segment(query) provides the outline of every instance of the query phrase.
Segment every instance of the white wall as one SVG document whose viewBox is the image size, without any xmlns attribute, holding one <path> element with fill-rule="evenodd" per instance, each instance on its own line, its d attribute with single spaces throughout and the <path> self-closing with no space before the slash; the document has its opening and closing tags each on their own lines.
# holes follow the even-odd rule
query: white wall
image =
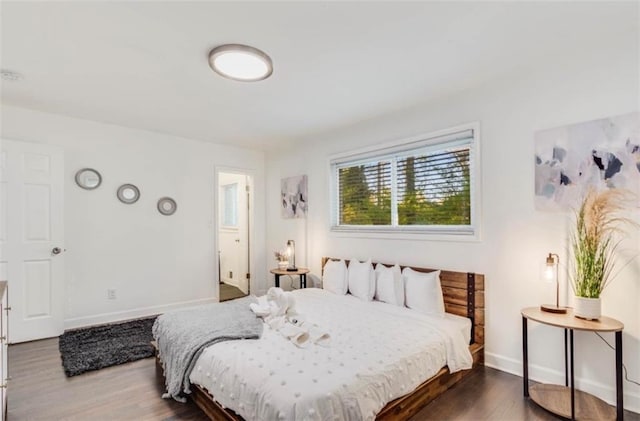
<svg viewBox="0 0 640 421">
<path fill-rule="evenodd" d="M 1 111 L 2 123 L 1 138 L 59 145 L 65 150 L 65 242 L 66 300 L 65 327 L 72 327 L 158 313 L 167 309 L 204 301 L 218 301 L 217 252 L 215 248 L 215 167 L 219 165 L 247 169 L 255 174 L 255 247 L 256 283 L 266 279 L 264 212 L 264 153 L 72 118 L 4 105 Z M 102 174 L 103 183 L 97 190 L 87 191 L 79 188 L 74 181 L 74 172 L 83 167 L 95 168 Z M 116 197 L 116 189 L 123 183 L 133 183 L 142 191 L 139 201 L 132 205 L 121 204 Z M 156 209 L 157 199 L 168 195 L 177 201 L 177 212 L 171 216 L 162 216 Z M 107 300 L 107 289 L 117 289 L 117 300 Z"/>
<path fill-rule="evenodd" d="M 319 276 L 321 256 L 368 258 L 386 262 L 482 273 L 486 275 L 486 364 L 509 372 L 521 374 L 521 308 L 553 301 L 554 290 L 539 281 L 540 268 L 547 252 L 556 252 L 567 263 L 567 230 L 568 214 L 539 212 L 534 209 L 534 131 L 638 110 L 639 69 L 637 36 L 599 47 L 591 46 L 584 51 L 573 51 L 562 57 L 550 57 L 538 67 L 503 76 L 484 86 L 421 107 L 410 109 L 340 130 L 305 139 L 291 151 L 267 153 L 267 249 L 278 249 L 287 237 L 309 245 L 307 265 Z M 482 175 L 482 239 L 478 242 L 372 239 L 333 234 L 329 230 L 329 155 L 476 121 L 481 123 Z M 624 322 L 624 361 L 632 378 L 640 380 L 640 259 L 636 259 L 603 294 L 603 313 Z M 594 335 L 578 333 L 576 337 L 576 373 L 579 388 L 594 393 L 610 402 L 615 399 L 614 353 Z M 533 379 L 564 383 L 562 330 L 530 323 L 530 372 Z M 280 178 L 299 174 L 309 174 L 309 214 L 306 222 L 280 219 L 278 202 Z M 640 388 L 625 381 L 625 407 L 640 412 Z M 626 243 L 627 248 L 640 252 L 640 239 L 637 235 Z M 567 299 L 565 279 L 562 301 Z"/>
</svg>

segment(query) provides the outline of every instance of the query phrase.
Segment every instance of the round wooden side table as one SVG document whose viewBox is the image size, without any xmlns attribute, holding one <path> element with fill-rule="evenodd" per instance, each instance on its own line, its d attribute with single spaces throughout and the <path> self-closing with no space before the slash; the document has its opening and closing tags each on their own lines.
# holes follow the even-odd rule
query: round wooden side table
<svg viewBox="0 0 640 421">
<path fill-rule="evenodd" d="M 295 275 L 299 276 L 300 282 L 300 288 L 306 288 L 306 274 L 311 271 L 307 268 L 303 268 L 299 267 L 294 271 L 290 271 L 286 269 L 280 269 L 276 268 L 270 270 L 270 273 L 274 274 L 275 278 L 275 287 L 280 287 L 280 276 L 295 276 Z"/>
<path fill-rule="evenodd" d="M 523 378 L 524 396 L 529 397 L 536 403 L 547 410 L 562 417 L 574 420 L 578 419 L 623 420 L 623 411 L 622 334 L 624 326 L 620 321 L 604 316 L 597 320 L 586 320 L 575 317 L 572 309 L 568 308 L 566 314 L 553 313 L 541 311 L 539 307 L 522 308 Z M 601 332 L 615 332 L 616 405 L 615 410 L 605 402 L 590 394 L 575 389 L 574 374 L 574 331 Z M 537 384 L 529 387 L 528 370 L 528 341 L 527 324 L 528 320 L 564 329 L 565 373 L 565 385 Z M 569 333 L 569 341 L 566 339 Z"/>
</svg>

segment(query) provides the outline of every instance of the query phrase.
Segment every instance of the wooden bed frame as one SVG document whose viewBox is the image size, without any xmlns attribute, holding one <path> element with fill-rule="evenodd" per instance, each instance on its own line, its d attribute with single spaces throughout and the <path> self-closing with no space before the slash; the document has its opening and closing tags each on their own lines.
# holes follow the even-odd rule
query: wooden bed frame
<svg viewBox="0 0 640 421">
<path fill-rule="evenodd" d="M 419 410 L 473 371 L 479 365 L 484 365 L 484 275 L 473 273 L 457 272 L 442 270 L 440 276 L 446 312 L 457 315 L 470 318 L 472 323 L 471 342 L 469 346 L 473 359 L 473 368 L 450 374 L 448 367 L 441 368 L 437 374 L 420 385 L 411 393 L 391 401 L 378 413 L 376 420 L 393 421 L 405 420 L 416 414 Z M 243 421 L 244 419 L 231 410 L 223 408 L 205 389 L 198 385 L 192 385 L 192 391 L 191 398 L 202 411 L 212 420 Z M 163 377 L 163 370 L 161 361 L 156 357 L 156 370 L 159 377 Z M 410 266 L 414 270 L 420 272 L 431 272 L 438 269 L 421 268 Z M 328 260 L 339 260 L 339 259 L 324 257 L 322 261 L 322 269 Z"/>
</svg>

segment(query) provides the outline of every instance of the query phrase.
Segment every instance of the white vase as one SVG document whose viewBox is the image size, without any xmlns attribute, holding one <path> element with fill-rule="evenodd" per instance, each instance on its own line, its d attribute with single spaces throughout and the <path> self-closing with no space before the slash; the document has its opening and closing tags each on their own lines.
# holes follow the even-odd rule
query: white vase
<svg viewBox="0 0 640 421">
<path fill-rule="evenodd" d="M 577 317 L 589 320 L 598 320 L 601 316 L 601 298 L 589 298 L 574 296 L 574 315 Z"/>
<path fill-rule="evenodd" d="M 279 261 L 278 263 L 278 267 L 280 270 L 284 270 L 288 268 L 289 262 L 287 261 Z"/>
</svg>

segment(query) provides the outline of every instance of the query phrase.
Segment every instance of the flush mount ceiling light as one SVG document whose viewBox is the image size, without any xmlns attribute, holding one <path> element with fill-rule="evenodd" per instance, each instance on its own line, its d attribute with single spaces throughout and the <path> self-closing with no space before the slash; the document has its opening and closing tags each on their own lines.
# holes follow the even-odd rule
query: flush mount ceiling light
<svg viewBox="0 0 640 421">
<path fill-rule="evenodd" d="M 242 81 L 258 81 L 266 79 L 272 74 L 273 70 L 271 58 L 263 52 L 253 47 L 239 44 L 226 44 L 214 48 L 209 54 L 209 65 L 215 72 L 222 76 L 233 80 Z"/>
</svg>

